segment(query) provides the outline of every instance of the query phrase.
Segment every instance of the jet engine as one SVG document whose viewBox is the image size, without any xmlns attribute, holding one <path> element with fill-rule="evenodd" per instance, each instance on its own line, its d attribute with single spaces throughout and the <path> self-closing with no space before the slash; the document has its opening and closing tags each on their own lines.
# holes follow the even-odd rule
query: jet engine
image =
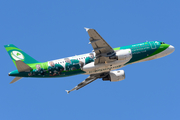
<svg viewBox="0 0 180 120">
<path fill-rule="evenodd" d="M 108 75 L 106 77 L 102 78 L 103 81 L 107 81 L 108 80 L 112 82 L 120 81 L 125 79 L 125 74 L 124 70 L 119 70 L 117 71 L 110 71 Z"/>
<path fill-rule="evenodd" d="M 120 50 L 116 51 L 116 52 L 115 56 L 110 56 L 109 59 L 114 59 L 123 61 L 126 60 L 130 60 L 132 58 L 132 54 L 131 49 L 124 49 Z"/>
</svg>

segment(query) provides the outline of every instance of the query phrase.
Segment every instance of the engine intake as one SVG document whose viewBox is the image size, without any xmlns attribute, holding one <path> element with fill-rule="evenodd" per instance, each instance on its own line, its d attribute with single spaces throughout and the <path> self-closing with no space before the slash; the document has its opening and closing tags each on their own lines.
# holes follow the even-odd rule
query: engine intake
<svg viewBox="0 0 180 120">
<path fill-rule="evenodd" d="M 120 81 L 125 79 L 125 74 L 124 70 L 119 70 L 117 71 L 110 71 L 108 75 L 105 77 L 101 79 L 104 81 L 108 81 L 106 80 L 113 82 Z"/>
</svg>

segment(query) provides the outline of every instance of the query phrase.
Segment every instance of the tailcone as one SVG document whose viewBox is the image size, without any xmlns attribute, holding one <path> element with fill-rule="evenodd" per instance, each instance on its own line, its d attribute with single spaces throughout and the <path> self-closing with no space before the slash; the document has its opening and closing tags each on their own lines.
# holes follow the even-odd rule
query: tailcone
<svg viewBox="0 0 180 120">
<path fill-rule="evenodd" d="M 18 70 L 15 70 L 11 72 L 7 75 L 12 76 L 20 76 L 20 72 L 19 74 Z"/>
</svg>

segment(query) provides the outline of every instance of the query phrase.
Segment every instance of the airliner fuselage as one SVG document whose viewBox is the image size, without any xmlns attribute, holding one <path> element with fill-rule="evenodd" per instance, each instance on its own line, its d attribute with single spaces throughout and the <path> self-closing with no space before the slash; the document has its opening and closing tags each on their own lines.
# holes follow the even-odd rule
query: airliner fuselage
<svg viewBox="0 0 180 120">
<path fill-rule="evenodd" d="M 98 73 L 105 72 L 121 68 L 126 65 L 141 62 L 155 59 L 163 57 L 167 55 L 168 55 L 174 51 L 174 47 L 171 45 L 166 44 L 160 41 L 153 41 L 149 42 L 145 42 L 137 44 L 121 47 L 114 48 L 115 52 L 120 54 L 120 59 L 112 62 L 102 64 L 94 65 L 95 53 L 95 52 L 80 55 L 54 60 L 42 63 L 31 64 L 27 64 L 33 68 L 35 68 L 34 71 L 30 71 L 33 73 L 27 72 L 23 72 L 19 73 L 18 70 L 13 71 L 9 73 L 10 76 L 27 77 L 63 77 L 70 76 L 76 74 L 94 74 Z M 45 71 L 41 73 L 36 74 L 36 65 L 39 64 L 43 70 L 48 70 L 48 65 L 51 61 L 55 64 L 54 65 L 58 64 L 61 65 L 64 70 L 60 72 L 62 73 L 61 74 L 51 75 L 51 73 L 45 72 Z M 86 63 L 85 60 L 88 58 L 93 59 Z M 79 61 L 81 60 L 84 65 L 82 67 Z M 67 67 L 66 65 L 69 61 L 69 66 Z M 92 56 L 89 55 L 91 54 Z"/>
<path fill-rule="evenodd" d="M 35 77 L 40 78 L 38 77 L 44 78 L 51 77 L 49 78 L 56 77 L 65 77 L 80 74 L 89 74 L 89 77 L 75 87 L 71 90 L 66 92 L 68 93 L 74 90 L 78 90 L 86 85 L 99 78 L 102 78 L 102 80 L 108 80 L 112 82 L 116 81 L 120 81 L 125 79 L 125 72 L 122 70 L 112 71 L 121 68 L 127 65 L 140 62 L 147 61 L 163 57 L 170 54 L 175 50 L 173 46 L 160 41 L 153 41 L 140 43 L 122 47 L 113 48 L 98 34 L 96 30 L 92 29 L 85 28 L 89 35 L 90 36 L 90 40 L 89 44 L 91 44 L 93 48 L 93 52 L 85 54 L 73 56 L 55 60 L 44 62 L 40 62 L 28 55 L 20 49 L 15 46 L 11 44 L 5 46 L 6 49 L 15 65 L 18 69 L 9 73 L 9 76 L 15 76 L 14 80 L 10 82 L 13 83 L 17 81 L 23 77 Z"/>
</svg>

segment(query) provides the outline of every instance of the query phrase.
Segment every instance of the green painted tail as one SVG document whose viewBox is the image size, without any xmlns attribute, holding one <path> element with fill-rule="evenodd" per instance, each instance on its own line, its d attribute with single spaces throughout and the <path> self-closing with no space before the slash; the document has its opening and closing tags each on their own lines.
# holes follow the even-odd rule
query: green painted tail
<svg viewBox="0 0 180 120">
<path fill-rule="evenodd" d="M 4 46 L 12 60 L 15 65 L 16 67 L 16 65 L 15 61 L 20 60 L 27 64 L 38 63 L 39 63 L 39 62 L 24 52 L 23 51 L 12 44 L 8 44 L 10 45 L 4 45 Z"/>
</svg>

